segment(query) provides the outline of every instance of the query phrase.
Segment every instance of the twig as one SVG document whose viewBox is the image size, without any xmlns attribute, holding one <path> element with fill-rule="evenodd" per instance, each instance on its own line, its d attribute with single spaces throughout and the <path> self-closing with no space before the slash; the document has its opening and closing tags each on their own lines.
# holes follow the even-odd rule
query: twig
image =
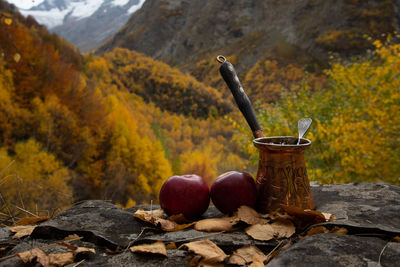
<svg viewBox="0 0 400 267">
<path fill-rule="evenodd" d="M 20 200 L 21 204 L 23 208 L 24 210 L 25 208 L 21 194 L 21 193 L 18 189 L 18 193 Z"/>
<path fill-rule="evenodd" d="M 150 229 L 155 229 L 151 227 L 143 227 L 141 231 L 137 237 L 129 243 L 127 247 L 125 248 L 124 252 L 128 250 L 131 245 L 135 242 L 143 235 L 144 231 Z"/>
<path fill-rule="evenodd" d="M 84 262 L 85 262 L 85 259 L 82 260 L 71 267 L 75 267 L 79 265 Z"/>
<path fill-rule="evenodd" d="M 283 240 L 282 240 L 274 247 L 275 248 L 268 253 L 270 254 L 267 254 L 267 257 L 271 256 L 271 255 L 274 251 L 278 249 L 283 242 Z"/>
<path fill-rule="evenodd" d="M 39 216 L 33 213 L 26 210 L 15 205 L 12 206 L 14 206 L 18 209 L 31 215 L 38 218 Z"/>
<path fill-rule="evenodd" d="M 227 231 L 222 231 L 220 232 L 219 232 L 203 235 L 195 237 L 183 239 L 175 241 L 175 243 L 179 242 L 183 242 L 196 239 L 201 238 L 202 238 L 218 235 L 226 232 Z"/>
<path fill-rule="evenodd" d="M 15 161 L 16 160 L 12 160 L 7 166 L 0 171 L 0 175 L 2 175 L 4 171 L 5 172 Z"/>
<path fill-rule="evenodd" d="M 391 242 L 388 242 L 382 249 L 379 256 L 378 262 L 378 266 L 381 266 L 381 258 L 383 254 L 384 251 L 389 244 Z"/>
<path fill-rule="evenodd" d="M 9 215 L 12 220 L 13 224 L 14 224 L 16 223 L 14 219 L 14 217 L 11 213 L 6 202 L 5 201 L 0 191 L 0 197 L 4 204 L 6 208 L 8 213 L 9 213 Z"/>
</svg>

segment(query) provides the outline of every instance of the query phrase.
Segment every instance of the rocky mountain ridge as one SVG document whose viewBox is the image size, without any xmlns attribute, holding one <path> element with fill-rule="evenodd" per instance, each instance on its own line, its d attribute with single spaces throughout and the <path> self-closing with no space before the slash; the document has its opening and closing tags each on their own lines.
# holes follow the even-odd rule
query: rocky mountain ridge
<svg viewBox="0 0 400 267">
<path fill-rule="evenodd" d="M 145 0 L 104 0 L 100 1 L 96 0 L 83 1 L 79 0 L 45 0 L 39 4 L 28 9 L 20 9 L 21 13 L 26 16 L 31 15 L 40 23 L 45 25 L 49 30 L 56 33 L 60 36 L 75 44 L 82 52 L 86 52 L 97 47 L 119 30 L 127 21 L 133 13 L 141 7 Z"/>
<path fill-rule="evenodd" d="M 99 54 L 119 47 L 135 50 L 175 66 L 190 70 L 194 68 L 194 64 L 203 59 L 215 59 L 216 55 L 223 54 L 240 63 L 239 68 L 251 67 L 259 60 L 268 57 L 293 58 L 292 51 L 297 51 L 294 60 L 300 60 L 304 57 L 314 62 L 323 63 L 328 57 L 328 52 L 335 52 L 345 56 L 352 56 L 363 52 L 372 45 L 366 41 L 365 35 L 375 38 L 382 38 L 382 34 L 393 32 L 400 29 L 400 3 L 396 1 L 360 1 L 330 0 L 326 1 L 314 0 L 279 1 L 273 0 L 262 1 L 254 0 L 245 0 L 238 2 L 230 0 L 217 1 L 183 0 L 148 0 L 138 12 L 134 14 L 120 31 L 97 50 Z"/>
</svg>

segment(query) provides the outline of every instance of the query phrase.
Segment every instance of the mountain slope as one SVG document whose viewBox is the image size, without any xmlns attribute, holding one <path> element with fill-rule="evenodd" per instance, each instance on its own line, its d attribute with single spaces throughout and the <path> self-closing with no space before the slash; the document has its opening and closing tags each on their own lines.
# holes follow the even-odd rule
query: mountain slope
<svg viewBox="0 0 400 267">
<path fill-rule="evenodd" d="M 116 49 L 100 58 L 91 54 L 83 56 L 68 42 L 49 32 L 31 17 L 25 18 L 15 9 L 2 0 L 0 0 L 0 146 L 1 194 L 11 205 L 17 199 L 23 201 L 25 209 L 33 210 L 36 204 L 42 209 L 50 210 L 82 199 L 93 198 L 109 199 L 122 204 L 155 200 L 163 181 L 174 173 L 199 173 L 211 184 L 218 174 L 237 167 L 242 162 L 237 153 L 232 151 L 238 148 L 231 144 L 232 125 L 215 111 L 223 113 L 224 102 L 214 88 L 208 87 L 191 77 L 165 64 L 126 49 Z M 4 204 L 0 211 L 4 213 Z"/>
<path fill-rule="evenodd" d="M 40 23 L 44 24 L 53 32 L 73 43 L 82 51 L 85 52 L 95 48 L 109 38 L 125 24 L 131 15 L 142 6 L 145 0 L 88 0 L 84 1 L 78 0 L 46 0 L 38 5 L 26 10 L 20 9 L 21 13 L 26 16 L 31 15 Z"/>
<path fill-rule="evenodd" d="M 121 47 L 135 50 L 183 69 L 191 71 L 197 78 L 214 86 L 217 86 L 217 78 L 208 74 L 217 72 L 215 59 L 218 54 L 222 54 L 237 65 L 238 70 L 246 72 L 258 62 L 262 64 L 265 60 L 277 60 L 283 67 L 290 62 L 314 72 L 321 66 L 326 66 L 330 51 L 345 57 L 360 54 L 372 47 L 364 35 L 374 38 L 384 38 L 381 34 L 393 32 L 400 29 L 400 1 L 382 0 L 365 1 L 353 0 L 284 0 L 280 1 L 270 0 L 266 1 L 252 0 L 235 1 L 231 0 L 212 1 L 194 0 L 147 0 L 141 9 L 135 13 L 123 28 L 97 50 L 99 54 L 117 47 Z"/>
</svg>

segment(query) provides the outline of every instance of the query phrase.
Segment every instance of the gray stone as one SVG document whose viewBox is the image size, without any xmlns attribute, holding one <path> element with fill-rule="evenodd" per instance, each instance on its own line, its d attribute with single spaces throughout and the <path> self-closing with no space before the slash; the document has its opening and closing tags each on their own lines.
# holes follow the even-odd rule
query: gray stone
<svg viewBox="0 0 400 267">
<path fill-rule="evenodd" d="M 144 255 L 133 253 L 129 251 L 120 254 L 113 257 L 109 257 L 103 266 L 118 266 L 139 267 L 148 266 L 150 267 L 169 266 L 173 267 L 178 266 L 189 266 L 189 263 L 192 258 L 192 256 L 182 250 L 167 250 L 167 256 L 169 257 Z M 98 266 L 97 264 L 92 266 Z"/>
<path fill-rule="evenodd" d="M 0 228 L 0 243 L 5 242 L 9 240 L 11 235 L 12 234 L 10 230 L 6 227 L 7 228 Z"/>
<path fill-rule="evenodd" d="M 320 186 L 313 186 L 311 189 L 317 205 L 317 210 L 333 214 L 339 219 L 331 222 L 323 223 L 326 225 L 331 225 L 346 226 L 358 232 L 382 232 L 391 235 L 400 235 L 400 187 L 384 183 L 351 183 L 349 184 L 335 184 Z"/>
<path fill-rule="evenodd" d="M 131 212 L 125 211 L 114 205 L 103 201 L 86 201 L 58 214 L 51 220 L 43 223 L 36 227 L 31 236 L 34 238 L 50 238 L 61 239 L 68 235 L 76 233 L 80 236 L 84 237 L 84 240 L 113 249 L 118 246 L 125 247 L 140 233 L 144 224 L 134 218 Z"/>
<path fill-rule="evenodd" d="M 389 242 L 375 237 L 363 237 L 351 235 L 323 234 L 308 236 L 279 253 L 267 266 L 322 266 L 326 267 L 349 266 L 399 266 L 400 258 L 400 243 Z M 379 262 L 381 251 L 382 254 Z"/>
<path fill-rule="evenodd" d="M 39 248 L 48 254 L 62 253 L 71 252 L 71 250 L 67 249 L 65 246 L 55 245 L 56 242 L 47 240 L 26 238 L 22 240 L 12 249 L 6 254 L 10 255 L 14 255 L 21 252 L 28 251 L 34 248 Z M 91 261 L 95 258 L 99 257 L 106 251 L 102 248 L 97 247 L 93 244 L 89 242 L 85 242 L 77 240 L 72 242 L 71 245 L 89 248 L 93 248 L 97 251 L 95 255 L 90 255 L 89 259 Z M 19 267 L 27 266 L 19 257 L 15 256 L 7 259 L 3 261 L 0 260 L 0 267 L 6 267 L 10 266 Z M 54 245 L 49 245 L 50 242 Z"/>
<path fill-rule="evenodd" d="M 223 249 L 226 253 L 231 253 L 235 250 L 245 245 L 254 245 L 258 247 L 266 250 L 270 250 L 274 248 L 279 242 L 275 240 L 263 241 L 254 240 L 250 237 L 242 230 L 238 230 L 230 232 L 218 233 L 208 233 L 199 231 L 192 229 L 179 231 L 147 235 L 145 237 L 141 238 L 139 243 L 149 243 L 154 242 L 158 240 L 162 241 L 167 244 L 171 242 L 175 242 L 178 247 L 184 243 L 201 240 L 208 239 L 216 244 Z"/>
<path fill-rule="evenodd" d="M 40 247 L 62 241 L 65 236 L 76 233 L 84 239 L 74 243 L 75 245 L 95 248 L 97 253 L 84 261 L 80 266 L 187 266 L 193 256 L 183 250 L 168 250 L 168 258 L 136 254 L 124 249 L 133 244 L 150 243 L 160 240 L 167 244 L 174 241 L 178 246 L 184 243 L 208 238 L 222 248 L 227 254 L 244 245 L 255 245 L 268 254 L 278 243 L 276 240 L 264 241 L 253 240 L 239 226 L 235 231 L 224 233 L 209 233 L 197 231 L 191 228 L 173 232 L 163 232 L 151 225 L 133 217 L 133 213 L 140 207 L 146 210 L 159 208 L 158 205 L 136 207 L 124 210 L 110 203 L 99 201 L 86 201 L 58 214 L 52 220 L 38 224 L 31 236 L 20 239 L 12 239 L 11 232 L 6 228 L 0 229 L 0 245 L 9 247 L 2 255 L 10 255 L 36 247 Z M 400 244 L 387 241 L 400 234 L 400 187 L 383 183 L 350 183 L 352 184 L 313 185 L 311 189 L 317 205 L 317 210 L 334 214 L 338 220 L 321 224 L 329 228 L 336 226 L 346 227 L 349 231 L 349 235 L 321 234 L 305 237 L 276 256 L 267 266 L 378 266 L 380 254 L 381 255 L 380 266 L 395 266 L 400 260 Z M 12 257 L 5 260 L 0 257 L 0 266 L 23 266 L 18 257 Z M 219 217 L 224 215 L 211 205 L 202 218 Z M 58 246 L 46 249 L 46 253 L 55 253 L 64 250 Z M 113 250 L 119 246 L 123 249 L 118 254 L 106 253 L 107 248 Z"/>
</svg>

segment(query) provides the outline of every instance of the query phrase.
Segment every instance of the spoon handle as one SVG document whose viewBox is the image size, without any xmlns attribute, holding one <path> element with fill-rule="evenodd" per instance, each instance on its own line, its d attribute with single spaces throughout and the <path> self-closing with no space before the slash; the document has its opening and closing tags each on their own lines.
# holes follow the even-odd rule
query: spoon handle
<svg viewBox="0 0 400 267">
<path fill-rule="evenodd" d="M 264 137 L 264 134 L 260 126 L 256 117 L 250 100 L 244 90 L 236 73 L 234 66 L 228 61 L 224 61 L 221 65 L 219 70 L 228 87 L 229 87 L 237 105 L 240 110 L 245 118 L 252 131 L 254 138 Z"/>
</svg>

